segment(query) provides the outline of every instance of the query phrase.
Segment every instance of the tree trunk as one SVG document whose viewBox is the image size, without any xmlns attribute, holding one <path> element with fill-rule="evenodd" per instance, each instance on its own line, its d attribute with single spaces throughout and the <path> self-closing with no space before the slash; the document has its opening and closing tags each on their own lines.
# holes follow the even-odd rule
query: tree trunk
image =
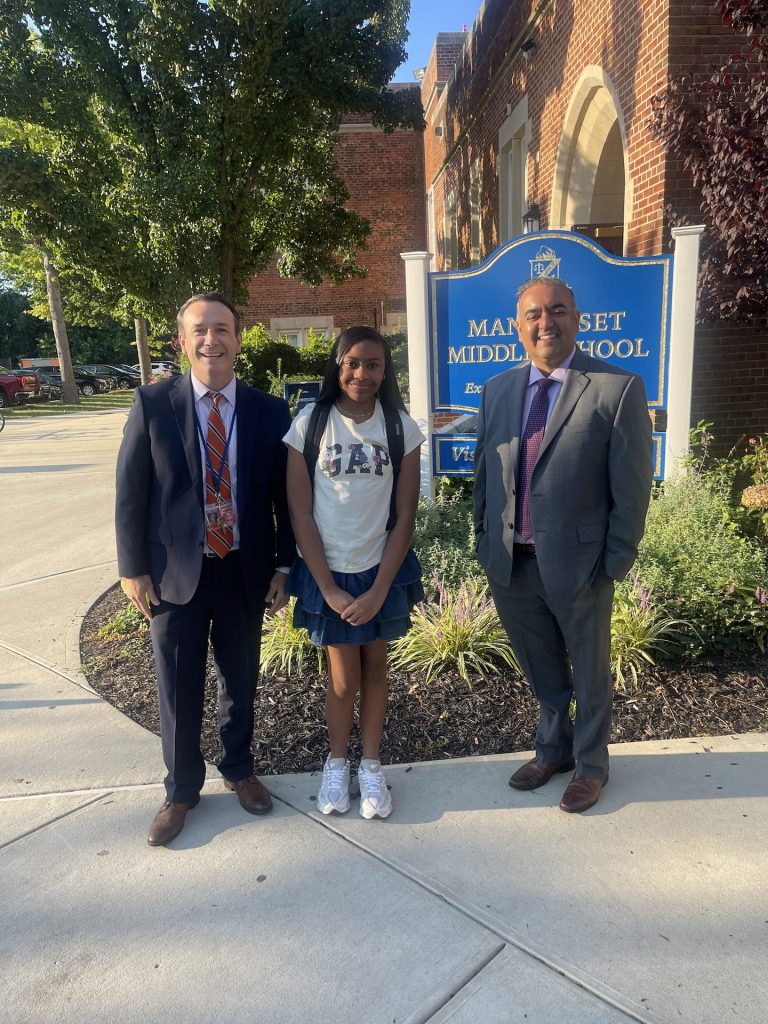
<svg viewBox="0 0 768 1024">
<path fill-rule="evenodd" d="M 47 251 L 43 248 L 43 260 L 45 273 L 49 307 L 62 380 L 63 394 L 63 402 L 70 404 L 79 404 L 79 394 L 75 384 L 71 357 L 60 289 L 58 272 Z"/>
<path fill-rule="evenodd" d="M 220 271 L 220 283 L 219 290 L 222 296 L 233 302 L 234 289 L 235 252 L 236 248 L 234 240 L 224 240 L 222 246 L 222 251 Z"/>
<path fill-rule="evenodd" d="M 148 384 L 152 379 L 151 359 L 148 347 L 147 320 L 143 317 L 136 317 L 134 321 L 136 345 L 138 354 L 142 384 Z"/>
</svg>

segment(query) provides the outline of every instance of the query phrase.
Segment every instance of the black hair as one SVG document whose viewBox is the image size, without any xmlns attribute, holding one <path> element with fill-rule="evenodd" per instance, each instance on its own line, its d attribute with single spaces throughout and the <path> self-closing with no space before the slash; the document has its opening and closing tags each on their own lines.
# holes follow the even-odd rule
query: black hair
<svg viewBox="0 0 768 1024">
<path fill-rule="evenodd" d="M 574 308 L 578 308 L 576 297 L 574 292 L 570 285 L 566 282 L 557 278 L 541 276 L 527 280 L 516 289 L 516 297 L 518 302 L 526 291 L 532 287 L 539 284 L 556 284 L 561 286 L 569 292 L 573 302 Z"/>
<path fill-rule="evenodd" d="M 185 301 L 178 311 L 177 316 L 177 329 L 180 336 L 183 331 L 183 316 L 189 306 L 198 302 L 214 302 L 219 303 L 226 307 L 233 315 L 235 334 L 240 335 L 242 327 L 240 316 L 236 307 L 231 301 L 220 294 L 215 292 L 204 292 L 195 294 Z"/>
<path fill-rule="evenodd" d="M 400 392 L 394 367 L 390 346 L 386 338 L 373 328 L 363 325 L 356 325 L 348 328 L 337 337 L 324 370 L 324 376 L 318 402 L 326 402 L 330 404 L 336 401 L 341 393 L 339 381 L 339 371 L 343 358 L 352 346 L 363 341 L 371 341 L 382 346 L 385 361 L 384 376 L 377 393 L 381 403 L 402 411 L 407 411 Z"/>
</svg>

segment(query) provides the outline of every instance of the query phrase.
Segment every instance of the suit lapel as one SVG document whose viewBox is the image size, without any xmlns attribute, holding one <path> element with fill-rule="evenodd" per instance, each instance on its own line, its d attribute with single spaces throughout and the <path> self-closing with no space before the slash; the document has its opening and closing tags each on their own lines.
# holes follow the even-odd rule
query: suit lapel
<svg viewBox="0 0 768 1024">
<path fill-rule="evenodd" d="M 578 350 L 566 374 L 566 379 L 545 430 L 538 456 L 537 463 L 541 459 L 552 442 L 569 417 L 574 407 L 589 384 L 589 378 L 579 366 Z"/>
<path fill-rule="evenodd" d="M 529 366 L 527 362 L 520 371 L 511 375 L 509 400 L 506 405 L 507 411 L 507 435 L 510 445 L 509 456 L 509 467 L 511 479 L 504 482 L 508 493 L 514 493 L 514 482 L 516 478 L 520 448 L 521 427 L 525 395 L 529 377 Z"/>
<path fill-rule="evenodd" d="M 259 412 L 254 393 L 238 382 L 236 388 L 237 470 L 237 490 L 236 499 L 238 516 L 240 520 L 244 512 L 247 498 L 252 482 L 255 459 L 253 447 L 258 434 Z"/>
<path fill-rule="evenodd" d="M 202 510 L 203 506 L 203 488 L 202 465 L 195 407 L 194 394 L 189 373 L 178 379 L 177 385 L 169 393 L 169 397 L 181 438 L 191 478 Z"/>
</svg>

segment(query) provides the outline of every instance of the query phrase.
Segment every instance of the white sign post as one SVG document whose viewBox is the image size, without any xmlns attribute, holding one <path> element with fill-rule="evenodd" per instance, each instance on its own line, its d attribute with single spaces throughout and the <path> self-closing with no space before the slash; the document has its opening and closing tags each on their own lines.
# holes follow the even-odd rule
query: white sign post
<svg viewBox="0 0 768 1024">
<path fill-rule="evenodd" d="M 431 459 L 431 443 L 432 425 L 430 405 L 429 366 L 428 277 L 432 253 L 419 251 L 402 253 L 401 257 L 405 263 L 410 403 L 410 414 L 419 426 L 426 439 L 421 450 L 421 469 L 420 488 L 422 496 L 429 498 L 434 497 L 434 488 Z"/>
<path fill-rule="evenodd" d="M 675 242 L 671 308 L 670 343 L 668 378 L 668 407 L 665 460 L 665 476 L 671 476 L 688 451 L 689 442 L 696 306 L 700 237 L 704 229 L 704 224 L 672 228 L 672 236 Z"/>
</svg>

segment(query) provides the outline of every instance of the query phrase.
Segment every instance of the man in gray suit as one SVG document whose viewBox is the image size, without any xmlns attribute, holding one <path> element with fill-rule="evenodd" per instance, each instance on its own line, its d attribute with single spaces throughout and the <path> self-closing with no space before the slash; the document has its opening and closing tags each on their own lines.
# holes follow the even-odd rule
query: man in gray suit
<svg viewBox="0 0 768 1024">
<path fill-rule="evenodd" d="M 527 282 L 518 292 L 518 333 L 531 361 L 488 380 L 481 399 L 475 460 L 475 526 L 477 555 L 487 574 L 499 616 L 540 705 L 535 757 L 512 775 L 509 785 L 520 790 L 537 789 L 558 772 L 575 771 L 559 805 L 563 811 L 580 812 L 594 805 L 608 779 L 608 743 L 611 713 L 610 628 L 614 583 L 625 576 L 633 564 L 644 528 L 652 477 L 651 427 L 643 381 L 638 376 L 586 355 L 575 345 L 580 318 L 572 290 L 560 281 L 542 278 Z M 568 710 L 575 695 L 575 724 Z"/>
</svg>

